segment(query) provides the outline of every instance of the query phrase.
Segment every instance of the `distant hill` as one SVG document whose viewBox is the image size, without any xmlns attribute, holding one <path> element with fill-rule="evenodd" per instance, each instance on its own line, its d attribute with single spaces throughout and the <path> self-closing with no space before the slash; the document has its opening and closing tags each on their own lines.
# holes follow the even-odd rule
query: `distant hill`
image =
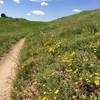
<svg viewBox="0 0 100 100">
<path fill-rule="evenodd" d="M 76 34 L 87 33 L 92 33 L 89 31 L 93 31 L 94 30 L 89 30 L 89 28 L 94 27 L 91 29 L 98 28 L 96 29 L 100 30 L 100 9 L 98 9 L 96 10 L 84 11 L 80 13 L 74 15 L 68 16 L 54 20 L 54 21 L 49 22 L 48 26 L 45 26 L 47 27 L 43 30 L 46 31 L 51 31 L 61 35 L 65 35 L 69 34 L 68 35 L 72 33 Z"/>
<path fill-rule="evenodd" d="M 20 33 L 23 32 L 21 33 L 28 32 L 35 32 L 36 29 L 36 32 L 38 28 L 42 28 L 42 27 L 45 23 L 44 22 L 40 22 L 30 21 L 25 19 L 19 18 L 13 18 L 10 17 L 6 18 L 0 18 L 0 33 L 7 33 L 20 32 Z"/>
<path fill-rule="evenodd" d="M 44 22 L 30 21 L 25 19 L 19 18 L 0 18 L 0 32 L 3 32 L 5 27 L 5 31 L 17 31 L 24 32 L 22 31 L 28 32 L 32 32 L 36 31 L 41 32 L 39 31 L 48 32 L 52 32 L 62 36 L 71 35 L 71 33 L 75 34 L 88 33 L 95 33 L 95 32 L 100 30 L 100 9 L 98 9 L 96 10 L 84 11 L 80 13 L 69 16 L 64 17 L 54 20 L 50 22 Z M 94 30 L 91 30 L 92 29 Z"/>
</svg>

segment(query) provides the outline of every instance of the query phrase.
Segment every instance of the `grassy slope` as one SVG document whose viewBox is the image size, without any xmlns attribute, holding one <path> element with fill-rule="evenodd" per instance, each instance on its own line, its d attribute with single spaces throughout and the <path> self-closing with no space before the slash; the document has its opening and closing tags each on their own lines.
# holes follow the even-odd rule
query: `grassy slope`
<svg viewBox="0 0 100 100">
<path fill-rule="evenodd" d="M 49 23 L 45 30 L 43 31 L 51 31 L 52 29 L 52 32 L 57 32 L 55 33 L 59 34 L 64 37 L 64 36 L 69 35 L 71 35 L 72 32 L 74 34 L 72 35 L 84 33 L 89 33 L 89 28 L 88 30 L 86 26 L 92 27 L 92 25 L 96 27 L 98 27 L 99 31 L 100 29 L 100 18 L 99 20 L 100 16 L 100 10 L 94 10 L 92 11 L 85 11 L 78 14 L 66 17 L 61 18 L 53 21 Z"/>
<path fill-rule="evenodd" d="M 27 20 L 21 19 L 6 18 L 0 18 L 0 57 L 1 57 L 5 54 L 3 53 L 7 53 L 13 44 L 14 44 L 21 38 L 26 36 L 30 33 L 34 32 L 34 33 L 39 31 L 39 28 L 43 28 L 41 27 L 45 24 L 41 22 L 32 22 Z"/>
<path fill-rule="evenodd" d="M 44 24 L 40 30 L 45 33 L 41 34 L 38 30 L 35 34 L 33 30 L 33 32 L 27 36 L 27 41 L 22 51 L 22 55 L 21 64 L 18 69 L 18 73 L 16 81 L 14 83 L 14 88 L 12 92 L 12 100 L 21 100 L 25 99 L 34 100 L 39 100 L 39 98 L 45 100 L 57 100 L 83 100 L 91 98 L 94 100 L 97 98 L 97 100 L 99 100 L 100 98 L 99 92 L 100 88 L 100 40 L 100 36 L 95 34 L 96 32 L 100 33 L 100 10 L 96 10 L 92 11 L 86 11 L 79 14 L 67 17 L 62 18 L 51 22 L 46 23 L 46 27 Z"/>
</svg>

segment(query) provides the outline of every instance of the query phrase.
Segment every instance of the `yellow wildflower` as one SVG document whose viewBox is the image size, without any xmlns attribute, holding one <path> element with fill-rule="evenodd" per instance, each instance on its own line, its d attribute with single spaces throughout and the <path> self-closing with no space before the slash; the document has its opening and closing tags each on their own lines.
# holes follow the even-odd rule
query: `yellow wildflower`
<svg viewBox="0 0 100 100">
<path fill-rule="evenodd" d="M 98 75 L 96 76 L 100 75 L 100 73 L 95 73 L 95 75 Z"/>
<path fill-rule="evenodd" d="M 59 90 L 58 89 L 53 93 L 58 94 Z"/>
<path fill-rule="evenodd" d="M 57 98 L 58 97 L 54 96 L 54 100 L 57 100 Z"/>
<path fill-rule="evenodd" d="M 79 89 L 75 89 L 76 93 L 78 90 Z"/>
<path fill-rule="evenodd" d="M 94 52 L 96 52 L 96 49 L 94 49 Z"/>
<path fill-rule="evenodd" d="M 72 72 L 73 70 L 72 69 L 68 70 L 69 69 L 65 70 L 68 72 Z"/>
<path fill-rule="evenodd" d="M 99 80 L 95 80 L 95 83 L 98 87 L 100 85 L 100 81 Z"/>
<path fill-rule="evenodd" d="M 94 75 L 90 75 L 90 78 L 94 77 L 92 76 Z"/>
<path fill-rule="evenodd" d="M 78 71 L 78 69 L 77 69 L 72 73 L 76 74 Z"/>
<path fill-rule="evenodd" d="M 47 100 L 47 97 L 45 96 L 41 99 L 43 100 Z"/>
<path fill-rule="evenodd" d="M 48 93 L 46 92 L 42 93 L 44 94 Z"/>
<path fill-rule="evenodd" d="M 75 100 L 76 100 L 77 96 L 75 96 L 71 97 Z"/>
<path fill-rule="evenodd" d="M 95 79 L 100 80 L 100 77 L 96 76 Z"/>
<path fill-rule="evenodd" d="M 80 77 L 80 81 L 81 80 L 84 78 Z"/>
<path fill-rule="evenodd" d="M 90 64 L 91 67 L 95 65 L 94 64 Z"/>
<path fill-rule="evenodd" d="M 88 79 L 85 80 L 88 82 L 90 82 L 90 80 Z"/>
<path fill-rule="evenodd" d="M 88 60 L 88 58 L 83 58 L 83 61 L 87 62 Z"/>
<path fill-rule="evenodd" d="M 43 87 L 45 87 L 45 84 L 43 84 Z"/>
<path fill-rule="evenodd" d="M 78 85 L 78 82 L 75 82 L 75 85 Z"/>
<path fill-rule="evenodd" d="M 71 55 L 73 57 L 75 54 L 74 50 Z"/>
<path fill-rule="evenodd" d="M 96 77 L 95 75 L 95 81 L 94 81 L 97 86 L 100 85 L 100 80 L 99 73 L 95 73 Z"/>
<path fill-rule="evenodd" d="M 48 52 L 54 52 L 54 49 L 53 48 L 49 48 Z"/>
</svg>

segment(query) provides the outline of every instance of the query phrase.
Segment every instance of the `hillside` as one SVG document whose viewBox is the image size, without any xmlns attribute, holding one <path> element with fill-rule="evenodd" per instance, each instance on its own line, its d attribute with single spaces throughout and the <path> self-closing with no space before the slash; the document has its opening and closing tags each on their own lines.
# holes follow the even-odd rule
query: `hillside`
<svg viewBox="0 0 100 100">
<path fill-rule="evenodd" d="M 26 32 L 24 33 L 28 32 L 32 32 L 33 30 L 33 32 L 37 31 L 37 28 L 41 27 L 46 24 L 43 22 L 34 22 L 36 21 L 33 22 L 28 20 L 15 18 L 0 18 L 0 33 L 5 33 L 5 32 L 9 33 L 13 32 L 17 33 L 15 32 L 22 32 L 22 33 Z"/>
<path fill-rule="evenodd" d="M 30 33 L 36 33 L 40 32 L 40 30 L 42 27 L 43 26 L 46 24 L 42 22 L 32 22 L 24 19 L 12 18 L 0 18 L 0 58 L 6 53 L 9 51 L 10 47 L 14 44 L 21 38 L 28 35 Z"/>
<path fill-rule="evenodd" d="M 64 35 L 65 33 L 65 36 L 68 32 L 68 36 L 70 31 L 70 34 L 74 32 L 74 34 L 77 33 L 75 34 L 80 34 L 84 32 L 85 29 L 89 34 L 88 30 L 89 31 L 90 30 L 86 28 L 89 27 L 93 27 L 98 28 L 99 31 L 100 29 L 99 30 L 100 24 L 100 19 L 99 21 L 100 15 L 100 9 L 98 9 L 96 10 L 84 11 L 78 14 L 73 15 L 57 19 L 53 21 L 47 22 L 41 22 L 31 21 L 23 19 L 13 18 L 0 18 L 0 34 L 2 31 L 2 33 L 7 31 L 10 32 L 14 32 L 12 31 L 16 32 L 20 31 L 21 32 L 32 32 L 36 31 L 37 33 L 37 27 L 40 30 L 46 32 L 44 31 L 55 32 L 57 34 L 62 34 Z"/>
<path fill-rule="evenodd" d="M 47 30 L 49 31 L 56 32 L 56 33 L 61 35 L 64 36 L 72 34 L 70 33 L 76 34 L 87 33 L 91 33 L 92 30 L 92 32 L 97 30 L 94 29 L 100 30 L 100 9 L 96 9 L 98 10 L 86 11 L 84 11 L 78 14 L 76 14 L 74 15 L 61 18 L 58 19 L 50 22 L 49 23 L 45 30 L 47 31 Z M 93 28 L 93 30 L 91 29 L 89 28 Z"/>
<path fill-rule="evenodd" d="M 4 18 L 0 18 L 0 55 L 4 56 L 5 52 L 9 51 L 10 47 L 17 42 L 20 38 L 24 37 L 26 38 L 26 42 L 21 52 L 21 56 L 20 63 L 18 66 L 16 80 L 14 80 L 13 88 L 11 96 L 12 100 L 99 100 L 100 98 L 100 43 L 100 9 L 95 10 L 87 11 L 86 11 L 73 15 L 57 19 L 53 21 L 49 22 L 39 22 L 29 21 L 24 19 Z"/>
</svg>

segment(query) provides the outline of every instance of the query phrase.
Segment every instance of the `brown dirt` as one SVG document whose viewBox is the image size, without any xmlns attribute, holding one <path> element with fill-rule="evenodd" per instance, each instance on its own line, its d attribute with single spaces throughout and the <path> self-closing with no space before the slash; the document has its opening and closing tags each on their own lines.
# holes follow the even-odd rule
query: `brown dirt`
<svg viewBox="0 0 100 100">
<path fill-rule="evenodd" d="M 18 64 L 18 63 L 20 52 L 21 49 L 24 44 L 25 40 L 25 38 L 24 38 L 20 40 L 16 45 L 12 47 L 11 51 L 0 61 L 0 100 L 10 100 L 10 96 L 12 87 L 12 85 L 14 78 L 16 75 L 16 71 L 15 70 Z"/>
</svg>

